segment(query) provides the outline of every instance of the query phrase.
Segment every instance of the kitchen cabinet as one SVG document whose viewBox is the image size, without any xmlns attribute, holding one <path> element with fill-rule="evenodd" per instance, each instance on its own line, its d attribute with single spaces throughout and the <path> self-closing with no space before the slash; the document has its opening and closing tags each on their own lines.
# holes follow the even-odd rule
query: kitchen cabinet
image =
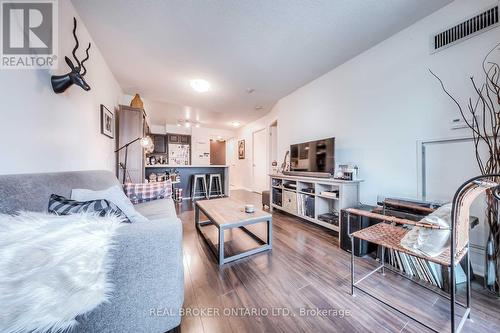
<svg viewBox="0 0 500 333">
<path fill-rule="evenodd" d="M 168 143 L 176 143 L 174 144 L 180 143 L 180 135 L 174 134 L 168 134 Z"/>
<path fill-rule="evenodd" d="M 154 145 L 154 149 L 153 154 L 163 154 L 167 153 L 167 139 L 166 135 L 153 134 L 151 135 Z"/>
</svg>

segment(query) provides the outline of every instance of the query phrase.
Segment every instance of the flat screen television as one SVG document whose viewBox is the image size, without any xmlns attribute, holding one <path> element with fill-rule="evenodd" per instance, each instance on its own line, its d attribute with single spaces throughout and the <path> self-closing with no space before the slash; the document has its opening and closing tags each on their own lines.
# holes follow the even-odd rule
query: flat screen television
<svg viewBox="0 0 500 333">
<path fill-rule="evenodd" d="M 335 138 L 330 138 L 308 142 L 291 145 L 290 150 L 290 171 L 311 172 L 322 172 L 329 173 L 333 175 L 335 170 L 334 151 L 335 153 Z"/>
</svg>

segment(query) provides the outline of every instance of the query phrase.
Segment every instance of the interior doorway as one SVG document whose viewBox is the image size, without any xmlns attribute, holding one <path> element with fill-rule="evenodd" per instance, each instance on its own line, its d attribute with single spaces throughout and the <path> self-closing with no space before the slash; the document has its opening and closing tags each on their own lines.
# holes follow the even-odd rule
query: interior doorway
<svg viewBox="0 0 500 333">
<path fill-rule="evenodd" d="M 210 165 L 226 165 L 226 141 L 215 140 L 211 139 L 210 142 Z"/>
<path fill-rule="evenodd" d="M 268 189 L 267 160 L 267 155 L 266 130 L 264 127 L 263 129 L 253 132 L 252 141 L 252 158 L 253 191 L 260 193 L 263 191 Z"/>
</svg>

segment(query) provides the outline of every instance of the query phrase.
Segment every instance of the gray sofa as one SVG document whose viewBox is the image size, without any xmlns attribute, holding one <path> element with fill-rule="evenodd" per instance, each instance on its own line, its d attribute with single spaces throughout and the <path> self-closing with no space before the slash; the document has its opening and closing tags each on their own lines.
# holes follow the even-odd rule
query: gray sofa
<svg viewBox="0 0 500 333">
<path fill-rule="evenodd" d="M 179 326 L 181 319 L 179 313 L 183 303 L 182 225 L 176 215 L 174 202 L 170 199 L 162 199 L 134 206 L 138 211 L 151 221 L 144 223 L 127 224 L 121 228 L 117 240 L 117 246 L 113 253 L 114 266 L 110 276 L 115 286 L 111 301 L 101 305 L 93 311 L 76 319 L 81 323 L 70 332 L 102 333 L 111 332 L 163 333 Z M 49 198 L 52 193 L 70 197 L 72 188 L 85 188 L 95 190 L 102 190 L 119 183 L 116 177 L 109 171 L 83 171 L 75 172 L 11 175 L 0 175 L 0 213 L 14 213 L 21 210 L 46 212 Z M 161 309 L 154 315 L 150 314 L 152 309 Z"/>
</svg>

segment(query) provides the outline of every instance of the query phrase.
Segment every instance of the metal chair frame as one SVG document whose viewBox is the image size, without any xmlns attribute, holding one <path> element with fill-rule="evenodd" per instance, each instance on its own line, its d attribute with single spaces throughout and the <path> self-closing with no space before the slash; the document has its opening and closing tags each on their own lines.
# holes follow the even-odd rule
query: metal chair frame
<svg viewBox="0 0 500 333">
<path fill-rule="evenodd" d="M 466 320 L 470 318 L 471 307 L 470 306 L 471 297 L 470 274 L 470 242 L 468 238 L 465 246 L 467 251 L 464 257 L 466 264 L 465 272 L 467 281 L 466 284 L 466 304 L 462 304 L 456 300 L 456 265 L 460 264 L 458 261 L 455 265 L 456 247 L 456 240 L 455 229 L 457 221 L 459 205 L 464 195 L 464 191 L 469 185 L 487 178 L 500 178 L 500 174 L 489 174 L 475 177 L 468 180 L 461 185 L 455 193 L 452 204 L 451 219 L 451 226 L 450 263 L 449 267 L 450 287 L 450 294 L 448 295 L 424 285 L 390 267 L 385 265 L 385 247 L 381 245 L 381 264 L 358 280 L 354 281 L 354 273 L 355 269 L 354 260 L 354 238 L 356 238 L 350 231 L 350 214 L 347 210 L 347 219 L 348 233 L 351 240 L 351 295 L 354 295 L 354 289 L 359 290 L 399 313 L 427 328 L 435 332 L 440 332 L 425 323 L 372 294 L 357 285 L 381 269 L 383 276 L 386 268 L 419 285 L 437 294 L 450 300 L 450 317 L 451 332 L 456 333 L 460 332 Z M 456 306 L 457 304 L 465 308 L 465 312 L 456 328 L 455 321 Z M 500 201 L 500 185 L 493 188 L 493 194 L 496 199 Z M 384 220 L 384 215 L 378 214 L 381 220 Z M 468 224 L 468 232 L 470 232 L 470 224 Z"/>
<path fill-rule="evenodd" d="M 208 194 L 208 198 L 215 198 L 213 197 L 219 198 L 224 196 L 222 185 L 221 174 L 217 173 L 218 174 L 209 174 Z M 214 184 L 214 190 L 212 187 Z M 211 193 L 215 192 L 215 194 Z"/>
<path fill-rule="evenodd" d="M 202 198 L 208 199 L 208 189 L 206 181 L 206 174 L 194 174 L 192 177 L 192 187 L 191 200 L 193 201 L 197 199 Z M 201 190 L 197 190 L 198 180 L 201 180 L 201 185 L 202 189 Z"/>
</svg>

